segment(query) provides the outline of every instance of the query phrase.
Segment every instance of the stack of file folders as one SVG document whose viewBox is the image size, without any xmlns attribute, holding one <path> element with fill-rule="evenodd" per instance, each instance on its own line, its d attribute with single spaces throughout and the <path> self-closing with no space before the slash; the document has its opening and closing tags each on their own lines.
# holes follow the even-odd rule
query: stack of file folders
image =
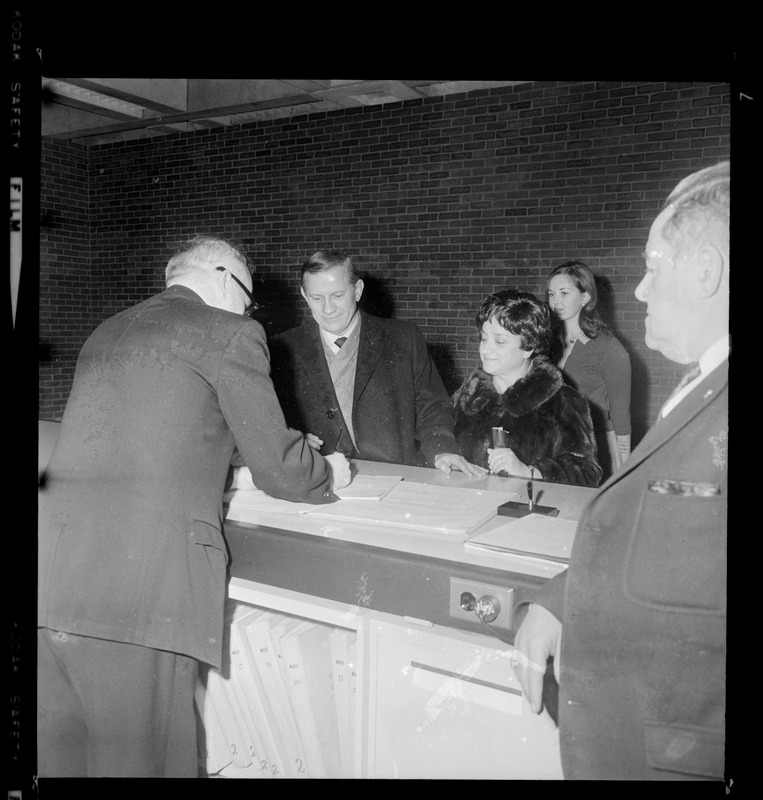
<svg viewBox="0 0 763 800">
<path fill-rule="evenodd" d="M 328 778 L 355 776 L 355 697 L 356 689 L 355 648 L 357 632 L 252 606 L 232 604 L 226 622 L 225 656 L 222 670 L 202 669 L 197 687 L 196 704 L 200 722 L 199 754 L 201 773 L 209 776 L 267 778 Z"/>
</svg>

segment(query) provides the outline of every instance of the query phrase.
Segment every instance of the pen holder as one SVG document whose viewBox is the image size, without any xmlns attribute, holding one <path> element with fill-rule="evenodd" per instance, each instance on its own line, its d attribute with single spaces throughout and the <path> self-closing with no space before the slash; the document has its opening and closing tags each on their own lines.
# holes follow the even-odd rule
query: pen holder
<svg viewBox="0 0 763 800">
<path fill-rule="evenodd" d="M 497 511 L 497 515 L 519 518 L 531 514 L 536 514 L 556 517 L 559 513 L 559 509 L 554 507 L 535 505 L 530 510 L 529 503 L 523 502 L 509 501 L 498 506 Z"/>
</svg>

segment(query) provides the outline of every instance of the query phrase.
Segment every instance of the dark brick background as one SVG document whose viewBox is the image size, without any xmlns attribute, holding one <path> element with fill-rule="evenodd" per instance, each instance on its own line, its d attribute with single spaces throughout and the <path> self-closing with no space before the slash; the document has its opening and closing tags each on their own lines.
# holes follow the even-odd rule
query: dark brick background
<svg viewBox="0 0 763 800">
<path fill-rule="evenodd" d="M 317 248 L 336 247 L 348 250 L 366 279 L 366 303 L 376 313 L 414 320 L 422 329 L 449 390 L 455 389 L 477 360 L 474 314 L 482 297 L 498 288 L 520 288 L 543 295 L 547 273 L 560 262 L 577 257 L 590 265 L 600 281 L 605 317 L 631 354 L 633 369 L 633 421 L 636 441 L 652 421 L 681 370 L 643 345 L 643 308 L 633 294 L 643 272 L 642 252 L 650 225 L 672 187 L 687 174 L 730 156 L 730 89 L 727 83 L 544 82 L 469 93 L 93 147 L 43 140 L 41 148 L 40 418 L 59 419 L 64 408 L 78 352 L 87 336 L 104 318 L 163 289 L 163 270 L 173 245 L 196 232 L 216 233 L 239 240 L 253 259 L 256 273 L 255 289 L 266 302 L 261 320 L 269 332 L 293 326 L 307 317 L 296 282 L 300 263 Z"/>
</svg>

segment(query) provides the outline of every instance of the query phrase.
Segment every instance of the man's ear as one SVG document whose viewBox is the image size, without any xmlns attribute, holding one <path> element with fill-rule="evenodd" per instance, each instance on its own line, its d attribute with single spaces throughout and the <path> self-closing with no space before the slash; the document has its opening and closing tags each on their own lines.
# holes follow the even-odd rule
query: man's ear
<svg viewBox="0 0 763 800">
<path fill-rule="evenodd" d="M 304 287 L 300 286 L 300 292 L 303 298 L 307 301 L 308 299 L 304 289 Z"/>
<path fill-rule="evenodd" d="M 723 279 L 725 271 L 728 267 L 727 256 L 723 253 L 711 242 L 703 244 L 697 256 L 697 266 L 696 270 L 697 284 L 700 297 L 708 299 L 714 296 L 718 291 Z"/>
<path fill-rule="evenodd" d="M 356 302 L 359 302 L 361 296 L 364 288 L 364 284 L 362 279 L 358 279 L 355 285 L 355 298 Z"/>
</svg>

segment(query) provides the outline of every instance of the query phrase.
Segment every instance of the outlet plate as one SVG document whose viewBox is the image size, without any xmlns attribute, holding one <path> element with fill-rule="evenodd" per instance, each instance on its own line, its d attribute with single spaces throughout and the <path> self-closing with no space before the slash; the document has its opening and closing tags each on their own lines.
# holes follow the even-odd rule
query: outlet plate
<svg viewBox="0 0 763 800">
<path fill-rule="evenodd" d="M 451 618 L 463 621 L 470 621 L 481 626 L 479 618 L 474 611 L 466 611 L 460 607 L 460 600 L 462 592 L 471 592 L 477 600 L 486 595 L 494 596 L 500 602 L 500 611 L 497 618 L 489 624 L 501 630 L 508 631 L 511 627 L 513 609 L 514 593 L 513 589 L 461 578 L 450 577 L 450 591 L 449 614 Z"/>
</svg>

